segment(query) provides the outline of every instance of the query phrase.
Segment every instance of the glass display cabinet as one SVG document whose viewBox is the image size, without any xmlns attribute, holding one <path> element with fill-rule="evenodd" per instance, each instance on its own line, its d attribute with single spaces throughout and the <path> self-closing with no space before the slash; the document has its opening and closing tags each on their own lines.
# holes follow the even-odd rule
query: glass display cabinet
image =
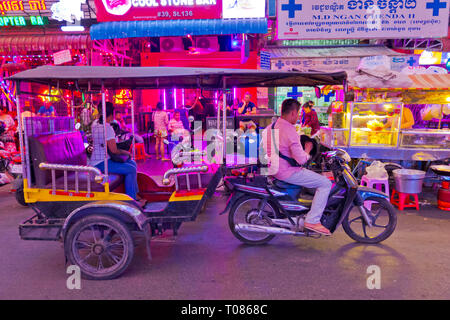
<svg viewBox="0 0 450 320">
<path fill-rule="evenodd" d="M 385 147 L 398 147 L 398 140 L 400 129 L 400 122 L 403 105 L 399 103 L 365 103 L 355 102 L 349 104 L 350 108 L 349 122 L 350 138 L 350 146 Z"/>
<path fill-rule="evenodd" d="M 440 130 L 438 129 L 410 129 L 408 130 L 402 130 L 401 134 L 401 138 L 400 147 L 403 148 L 433 149 L 448 149 L 449 155 L 450 157 L 450 129 L 445 130 L 445 129 Z"/>
</svg>

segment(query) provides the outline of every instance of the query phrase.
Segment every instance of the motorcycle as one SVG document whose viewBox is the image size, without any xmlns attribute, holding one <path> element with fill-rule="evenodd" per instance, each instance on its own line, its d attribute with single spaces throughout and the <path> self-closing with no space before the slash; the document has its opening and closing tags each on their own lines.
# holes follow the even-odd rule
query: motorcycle
<svg viewBox="0 0 450 320">
<path fill-rule="evenodd" d="M 25 202 L 23 191 L 22 168 L 22 160 L 19 151 L 13 151 L 9 148 L 6 148 L 5 144 L 3 141 L 4 126 L 2 126 L 0 121 L 0 185 L 11 184 L 10 192 L 15 194 L 17 202 L 23 206 L 28 206 Z M 6 138 L 7 142 L 11 138 Z"/>
<path fill-rule="evenodd" d="M 305 216 L 310 209 L 312 201 L 304 198 L 299 198 L 302 187 L 259 175 L 255 175 L 251 178 L 245 177 L 225 177 L 225 183 L 231 191 L 226 208 L 221 214 L 229 213 L 228 220 L 230 229 L 235 237 L 246 244 L 257 245 L 268 243 L 277 235 L 287 235 L 320 238 L 320 234 L 310 231 L 303 227 Z M 337 149 L 323 154 L 326 166 L 333 174 L 334 183 L 325 209 L 320 222 L 333 233 L 341 225 L 348 236 L 358 242 L 372 244 L 381 242 L 388 238 L 395 230 L 397 221 L 396 211 L 389 200 L 389 196 L 380 191 L 359 185 L 347 163 L 352 159 L 344 150 Z M 373 202 L 370 211 L 364 205 L 367 200 Z"/>
</svg>

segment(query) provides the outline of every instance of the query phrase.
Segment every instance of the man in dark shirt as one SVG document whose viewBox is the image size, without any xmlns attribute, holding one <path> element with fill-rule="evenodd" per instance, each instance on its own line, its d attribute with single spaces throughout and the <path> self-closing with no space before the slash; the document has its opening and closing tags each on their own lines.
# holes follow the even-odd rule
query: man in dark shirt
<svg viewBox="0 0 450 320">
<path fill-rule="evenodd" d="M 250 93 L 247 92 L 244 97 L 243 101 L 238 105 L 238 113 L 241 115 L 247 115 L 245 114 L 255 113 L 257 108 L 255 104 L 254 103 L 250 101 L 251 97 Z M 251 131 L 254 131 L 256 128 L 256 124 L 250 119 L 242 119 L 239 124 L 240 128 L 244 133 L 247 128 Z"/>
<path fill-rule="evenodd" d="M 45 104 L 39 108 L 38 115 L 41 116 L 49 117 L 53 117 L 55 116 L 55 112 L 54 107 L 49 103 L 51 102 L 47 100 L 43 103 Z"/>
</svg>

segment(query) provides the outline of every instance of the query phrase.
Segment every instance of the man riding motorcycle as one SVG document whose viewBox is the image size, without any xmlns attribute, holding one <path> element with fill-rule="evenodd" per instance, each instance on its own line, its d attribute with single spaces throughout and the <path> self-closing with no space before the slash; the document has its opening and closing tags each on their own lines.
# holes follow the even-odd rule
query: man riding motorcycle
<svg viewBox="0 0 450 320">
<path fill-rule="evenodd" d="M 268 174 L 279 180 L 292 184 L 308 188 L 314 188 L 316 191 L 311 208 L 306 217 L 304 227 L 309 230 L 325 235 L 331 235 L 330 231 L 322 225 L 320 221 L 329 196 L 332 184 L 326 177 L 309 170 L 301 167 L 304 164 L 310 159 L 310 154 L 312 147 L 312 143 L 307 143 L 304 150 L 301 144 L 299 136 L 296 131 L 295 126 L 299 118 L 300 103 L 294 99 L 285 99 L 282 104 L 282 108 L 281 117 L 275 122 L 264 130 L 263 135 L 263 142 L 268 154 L 270 162 Z"/>
</svg>

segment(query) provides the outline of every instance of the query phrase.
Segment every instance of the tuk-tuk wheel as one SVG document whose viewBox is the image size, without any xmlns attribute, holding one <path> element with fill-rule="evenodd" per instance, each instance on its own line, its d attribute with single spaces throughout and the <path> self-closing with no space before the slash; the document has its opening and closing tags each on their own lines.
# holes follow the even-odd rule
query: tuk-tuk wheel
<svg viewBox="0 0 450 320">
<path fill-rule="evenodd" d="M 17 189 L 15 192 L 15 196 L 16 200 L 20 205 L 24 206 L 28 206 L 28 205 L 25 201 L 23 187 L 23 182 Z"/>
<path fill-rule="evenodd" d="M 95 214 L 83 218 L 75 222 L 69 229 L 66 235 L 64 243 L 65 253 L 70 264 L 79 266 L 83 277 L 87 279 L 98 280 L 106 280 L 115 278 L 121 275 L 127 268 L 131 262 L 134 254 L 134 248 L 133 239 L 130 231 L 125 224 L 117 219 L 103 215 Z"/>
</svg>

